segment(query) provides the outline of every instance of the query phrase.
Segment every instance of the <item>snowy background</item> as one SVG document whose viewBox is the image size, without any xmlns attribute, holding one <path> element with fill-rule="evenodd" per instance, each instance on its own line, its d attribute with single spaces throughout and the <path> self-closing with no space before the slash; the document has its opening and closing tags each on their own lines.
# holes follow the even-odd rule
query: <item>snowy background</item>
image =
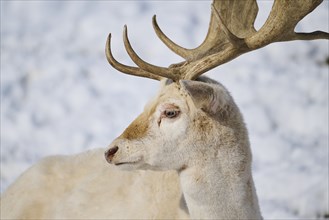
<svg viewBox="0 0 329 220">
<path fill-rule="evenodd" d="M 44 156 L 55 154 L 72 154 L 98 147 L 105 147 L 142 111 L 144 104 L 157 92 L 158 82 L 125 75 L 116 71 L 107 63 L 104 53 L 105 40 L 109 32 L 112 32 L 113 49 L 115 57 L 123 63 L 132 64 L 125 51 L 122 40 L 123 25 L 127 24 L 132 45 L 143 59 L 155 64 L 165 66 L 182 60 L 162 44 L 153 31 L 151 21 L 152 14 L 157 14 L 158 21 L 164 32 L 179 44 L 189 48 L 195 47 L 201 43 L 206 35 L 210 11 L 210 1 L 1 1 L 1 193 L 24 170 Z M 328 67 L 329 45 L 327 40 L 318 41 L 277 43 L 240 57 L 229 63 L 210 71 L 207 75 L 223 83 L 231 92 L 244 115 L 249 130 L 254 158 L 254 176 L 263 216 L 268 219 L 307 218 L 319 218 L 329 213 L 328 206 Z M 297 31 L 312 31 L 318 29 L 328 32 L 329 2 L 325 1 L 298 25 Z M 271 8 L 272 1 L 259 1 L 260 12 L 256 22 L 257 29 L 262 25 Z"/>
</svg>

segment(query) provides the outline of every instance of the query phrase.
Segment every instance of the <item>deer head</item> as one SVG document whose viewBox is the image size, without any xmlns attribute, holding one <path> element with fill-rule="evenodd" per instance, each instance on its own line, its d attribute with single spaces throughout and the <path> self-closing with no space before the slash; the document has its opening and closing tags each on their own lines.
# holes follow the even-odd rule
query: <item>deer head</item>
<svg viewBox="0 0 329 220">
<path fill-rule="evenodd" d="M 136 169 L 156 169 L 164 170 L 168 169 L 181 170 L 195 162 L 194 158 L 209 158 L 216 157 L 218 153 L 218 145 L 225 146 L 248 145 L 247 133 L 241 116 L 233 100 L 227 91 L 222 85 L 207 78 L 200 76 L 207 71 L 231 60 L 242 54 L 258 49 L 274 42 L 302 40 L 329 39 L 329 33 L 318 31 L 310 33 L 295 33 L 294 29 L 299 21 L 316 8 L 323 0 L 306 0 L 302 1 L 276 0 L 264 25 L 257 32 L 254 27 L 254 22 L 258 12 L 256 0 L 236 0 L 224 1 L 214 0 L 211 6 L 211 16 L 207 36 L 201 45 L 194 49 L 187 49 L 177 45 L 162 32 L 157 23 L 155 15 L 153 19 L 153 27 L 158 37 L 174 52 L 185 59 L 184 62 L 173 64 L 166 68 L 150 64 L 141 59 L 134 51 L 128 39 L 127 26 L 124 27 L 123 39 L 125 47 L 130 57 L 138 67 L 127 66 L 118 62 L 111 53 L 111 35 L 109 35 L 106 45 L 106 55 L 109 63 L 118 70 L 124 73 L 162 81 L 160 92 L 145 108 L 144 112 L 132 122 L 126 130 L 110 145 L 110 149 L 106 153 L 106 158 L 109 162 L 121 167 Z M 249 161 L 250 157 L 248 150 L 243 149 L 239 153 L 242 161 Z M 218 143 L 215 147 L 214 143 Z"/>
<path fill-rule="evenodd" d="M 200 77 L 198 81 L 184 80 L 179 81 L 179 84 L 170 82 L 172 80 L 164 80 L 158 95 L 146 105 L 144 112 L 136 118 L 122 134 L 111 144 L 111 148 L 107 151 L 106 156 L 108 162 L 124 168 L 163 170 L 173 169 L 174 170 L 181 170 L 188 166 L 192 165 L 193 161 L 191 158 L 198 158 L 206 156 L 210 158 L 214 157 L 217 153 L 214 143 L 223 142 L 233 142 L 236 140 L 234 131 L 241 130 L 240 136 L 244 138 L 240 140 L 246 140 L 246 134 L 241 123 L 236 122 L 241 120 L 239 112 L 227 90 L 220 84 L 205 77 Z M 214 136 L 213 130 L 222 130 Z M 204 146 L 210 146 L 208 150 L 204 149 Z"/>
</svg>

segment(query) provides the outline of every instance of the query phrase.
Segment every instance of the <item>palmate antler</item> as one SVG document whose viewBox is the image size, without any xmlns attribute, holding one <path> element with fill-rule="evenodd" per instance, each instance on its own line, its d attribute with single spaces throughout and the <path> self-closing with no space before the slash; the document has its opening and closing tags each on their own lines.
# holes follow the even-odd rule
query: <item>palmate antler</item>
<svg viewBox="0 0 329 220">
<path fill-rule="evenodd" d="M 168 48 L 178 55 L 184 58 L 184 62 L 170 65 L 168 68 L 156 66 L 148 63 L 141 59 L 134 51 L 128 39 L 126 25 L 124 28 L 124 45 L 130 57 L 138 67 L 133 67 L 122 64 L 115 60 L 111 52 L 111 34 L 109 35 L 106 45 L 106 55 L 109 63 L 118 70 L 124 73 L 159 80 L 163 78 L 169 78 L 175 81 L 182 79 L 195 79 L 207 71 L 231 60 L 242 54 L 252 51 L 265 46 L 271 43 L 284 41 L 301 40 L 329 39 L 329 34 L 321 31 L 317 31 L 310 33 L 296 33 L 294 30 L 298 22 L 315 9 L 323 0 L 275 0 L 271 11 L 268 18 L 259 31 L 255 31 L 254 24 L 258 11 L 256 0 L 213 0 L 210 23 L 207 35 L 205 39 L 201 45 L 194 49 L 186 49 L 176 44 L 172 41 L 162 32 L 157 23 L 155 15 L 153 18 L 153 26 L 157 35 Z"/>
</svg>

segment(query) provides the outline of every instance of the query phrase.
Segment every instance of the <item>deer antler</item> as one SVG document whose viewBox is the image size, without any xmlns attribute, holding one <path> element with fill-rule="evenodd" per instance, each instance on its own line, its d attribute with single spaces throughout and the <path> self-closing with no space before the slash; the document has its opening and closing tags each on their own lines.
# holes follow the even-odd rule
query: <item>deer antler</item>
<svg viewBox="0 0 329 220">
<path fill-rule="evenodd" d="M 127 32 L 127 27 L 124 28 L 124 41 L 125 47 L 129 55 L 138 67 L 133 67 L 122 64 L 115 60 L 112 54 L 110 45 L 111 35 L 107 38 L 106 55 L 109 62 L 116 69 L 124 73 L 159 80 L 163 78 L 169 78 L 175 81 L 182 79 L 195 79 L 207 71 L 231 60 L 242 54 L 261 48 L 271 43 L 284 41 L 301 40 L 329 39 L 329 34 L 321 31 L 317 31 L 310 33 L 295 33 L 294 30 L 298 22 L 315 9 L 323 0 L 305 0 L 301 1 L 283 0 L 275 0 L 269 16 L 264 25 L 257 32 L 254 27 L 254 24 L 258 11 L 256 0 L 233 0 L 227 1 L 213 0 L 211 16 L 208 32 L 206 37 L 202 44 L 194 49 L 186 49 L 176 44 L 165 35 L 159 27 L 156 20 L 156 16 L 153 17 L 153 26 L 157 35 L 164 44 L 175 53 L 186 60 L 180 63 L 170 65 L 168 68 L 156 66 L 143 61 L 134 51 L 128 39 Z"/>
</svg>

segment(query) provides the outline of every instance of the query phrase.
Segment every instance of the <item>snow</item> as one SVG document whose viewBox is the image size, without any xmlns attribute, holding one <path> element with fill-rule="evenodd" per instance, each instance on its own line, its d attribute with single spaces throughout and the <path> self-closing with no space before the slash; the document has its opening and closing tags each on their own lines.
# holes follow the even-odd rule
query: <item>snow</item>
<svg viewBox="0 0 329 220">
<path fill-rule="evenodd" d="M 142 58 L 152 63 L 165 66 L 182 60 L 177 55 L 173 55 L 157 38 L 152 28 L 151 21 L 153 14 L 157 15 L 158 22 L 163 31 L 175 41 L 185 47 L 195 47 L 201 43 L 207 31 L 210 1 L 8 1 L 1 1 L 1 193 L 5 190 L 10 183 L 27 168 L 44 156 L 56 154 L 71 154 L 98 147 L 106 147 L 143 109 L 144 104 L 155 94 L 158 86 L 156 81 L 124 75 L 111 68 L 104 55 L 104 45 L 108 33 L 112 32 L 113 49 L 115 57 L 123 63 L 133 65 L 124 49 L 121 37 L 124 23 L 128 25 L 128 32 L 132 45 Z M 211 71 L 207 75 L 223 83 L 231 92 L 242 112 L 249 130 L 254 162 L 253 167 L 256 187 L 264 219 L 317 218 L 329 213 L 328 158 L 328 66 L 325 62 L 329 55 L 328 41 L 318 40 L 314 41 L 277 43 L 240 57 Z M 322 30 L 328 32 L 329 26 L 329 1 L 324 1 L 314 12 L 298 24 L 297 31 L 305 31 Z M 263 24 L 271 8 L 271 1 L 259 1 L 260 12 L 255 24 L 259 28 Z"/>
</svg>

